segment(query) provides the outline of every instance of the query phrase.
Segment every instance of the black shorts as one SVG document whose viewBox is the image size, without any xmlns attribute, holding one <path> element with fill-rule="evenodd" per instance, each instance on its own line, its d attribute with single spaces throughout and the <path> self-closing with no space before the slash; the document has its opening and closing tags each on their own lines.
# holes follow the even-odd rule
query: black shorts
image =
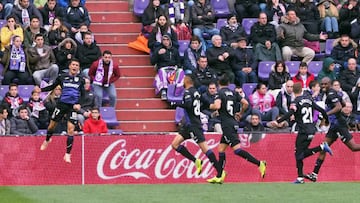
<svg viewBox="0 0 360 203">
<path fill-rule="evenodd" d="M 202 128 L 191 126 L 183 126 L 179 131 L 180 135 L 186 140 L 187 139 L 192 139 L 197 143 L 201 143 L 205 141 L 205 139 Z"/>
<path fill-rule="evenodd" d="M 219 143 L 226 144 L 232 147 L 235 146 L 240 143 L 240 142 L 237 130 L 238 130 L 239 126 L 235 124 L 233 125 L 226 124 L 222 126 L 223 133 L 222 137 Z"/>
<path fill-rule="evenodd" d="M 295 149 L 296 153 L 301 153 L 305 151 L 309 146 L 314 136 L 314 134 L 311 135 L 303 133 L 299 133 L 301 134 L 298 134 L 296 138 Z"/>
<path fill-rule="evenodd" d="M 347 127 L 348 126 L 340 126 L 337 124 L 333 124 L 335 125 L 330 126 L 330 128 L 327 133 L 326 136 L 328 138 L 330 138 L 335 141 L 338 139 L 336 138 L 340 138 L 343 143 L 346 143 L 352 139 L 353 137 L 350 133 Z"/>
<path fill-rule="evenodd" d="M 56 108 L 55 108 L 53 113 L 51 116 L 51 120 L 56 121 L 54 122 L 59 122 L 63 119 L 62 118 L 66 116 L 66 119 L 72 123 L 72 124 L 77 125 L 78 121 L 77 117 L 77 113 L 73 108 L 73 104 L 68 104 L 60 102 L 58 102 Z"/>
</svg>

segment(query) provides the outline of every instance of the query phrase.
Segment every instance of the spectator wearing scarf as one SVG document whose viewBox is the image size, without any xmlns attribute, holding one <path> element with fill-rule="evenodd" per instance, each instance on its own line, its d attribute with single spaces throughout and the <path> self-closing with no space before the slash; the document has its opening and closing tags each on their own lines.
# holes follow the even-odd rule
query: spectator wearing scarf
<svg viewBox="0 0 360 203">
<path fill-rule="evenodd" d="M 117 95 L 116 94 L 115 81 L 120 78 L 120 72 L 118 66 L 112 59 L 112 54 L 109 50 L 105 50 L 101 58 L 93 63 L 90 68 L 88 74 L 93 84 L 93 87 L 96 98 L 97 101 L 95 103 L 102 107 L 103 90 L 109 95 L 110 101 L 110 106 L 115 107 L 116 103 L 116 99 Z"/>
<path fill-rule="evenodd" d="M 30 1 L 20 0 L 19 1 L 19 2 L 16 6 L 14 3 L 14 6 L 12 10 L 12 14 L 15 15 L 16 19 L 16 22 L 19 22 L 22 26 L 24 28 L 30 26 L 30 20 L 31 16 L 35 16 L 39 19 L 40 23 L 40 27 L 42 27 L 43 19 L 41 14 L 39 10 L 35 7 L 33 3 L 30 3 Z"/>
<path fill-rule="evenodd" d="M 237 39 L 240 37 L 247 37 L 246 33 L 244 29 L 238 22 L 235 14 L 231 15 L 227 18 L 227 25 L 223 26 L 220 30 L 220 35 L 222 38 L 223 43 L 233 48 L 237 48 L 238 46 Z"/>
</svg>

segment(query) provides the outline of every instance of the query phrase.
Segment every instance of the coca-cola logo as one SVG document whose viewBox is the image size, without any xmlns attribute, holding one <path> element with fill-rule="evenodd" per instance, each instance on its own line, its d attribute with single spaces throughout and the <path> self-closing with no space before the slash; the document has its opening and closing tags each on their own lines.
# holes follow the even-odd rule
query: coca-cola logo
<svg viewBox="0 0 360 203">
<path fill-rule="evenodd" d="M 132 177 L 136 179 L 145 178 L 150 179 L 154 178 L 161 179 L 172 178 L 174 179 L 185 178 L 189 179 L 194 178 L 207 178 L 214 174 L 213 173 L 214 169 L 212 165 L 199 148 L 196 143 L 191 140 L 184 141 L 184 144 L 190 149 L 195 149 L 197 150 L 194 156 L 203 160 L 203 169 L 201 175 L 199 176 L 195 174 L 196 169 L 194 163 L 173 150 L 170 145 L 163 148 L 154 149 L 154 148 L 141 149 L 137 148 L 131 150 L 127 149 L 127 143 L 126 139 L 119 139 L 108 146 L 100 156 L 97 165 L 97 174 L 101 179 L 108 180 L 125 177 Z M 215 148 L 218 144 L 214 139 L 209 139 L 207 142 L 211 149 Z M 193 152 L 195 150 L 189 150 Z"/>
</svg>

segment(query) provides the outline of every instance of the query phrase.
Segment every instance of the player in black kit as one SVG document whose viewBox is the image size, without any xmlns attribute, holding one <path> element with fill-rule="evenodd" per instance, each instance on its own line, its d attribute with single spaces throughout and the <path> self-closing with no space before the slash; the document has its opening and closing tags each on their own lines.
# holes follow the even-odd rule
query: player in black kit
<svg viewBox="0 0 360 203">
<path fill-rule="evenodd" d="M 322 114 L 324 119 L 328 122 L 328 117 L 324 109 L 323 109 L 314 102 L 310 95 L 302 95 L 302 87 L 301 83 L 295 83 L 293 87 L 293 91 L 295 95 L 295 99 L 290 105 L 289 111 L 283 116 L 277 120 L 277 123 L 280 123 L 288 119 L 291 115 L 295 115 L 295 121 L 297 124 L 299 130 L 296 138 L 295 149 L 295 154 L 296 164 L 298 176 L 294 183 L 299 184 L 304 183 L 303 164 L 303 160 L 308 157 L 318 152 L 323 151 L 327 152 L 332 155 L 332 151 L 326 142 L 323 143 L 316 147 L 310 149 L 308 148 L 316 132 L 315 122 L 313 122 L 313 111 L 318 110 Z"/>
<path fill-rule="evenodd" d="M 226 73 L 219 77 L 219 83 L 220 89 L 217 95 L 213 104 L 210 104 L 210 109 L 217 110 L 219 111 L 219 115 L 221 122 L 223 133 L 218 149 L 219 153 L 219 161 L 222 171 L 225 166 L 225 152 L 226 148 L 230 145 L 236 155 L 237 155 L 258 166 L 262 178 L 264 178 L 266 170 L 266 162 L 258 160 L 246 151 L 240 148 L 240 142 L 237 131 L 239 127 L 238 126 L 238 122 L 235 117 L 239 120 L 248 106 L 248 102 L 243 98 L 236 92 L 231 90 L 228 88 L 229 82 L 229 78 Z M 242 105 L 241 112 L 235 112 L 235 105 L 240 101 Z M 208 182 L 212 183 L 220 181 L 217 177 L 208 180 Z"/>
<path fill-rule="evenodd" d="M 69 72 L 58 76 L 53 84 L 43 88 L 36 87 L 37 91 L 48 91 L 53 90 L 56 86 L 60 85 L 62 89 L 62 93 L 55 109 L 51 117 L 50 123 L 47 130 L 47 134 L 46 139 L 42 144 L 40 150 L 45 150 L 48 146 L 51 141 L 51 137 L 58 122 L 66 115 L 68 120 L 67 125 L 67 143 L 66 152 L 64 156 L 64 161 L 71 164 L 71 154 L 70 154 L 73 144 L 73 137 L 75 128 L 77 124 L 77 111 L 79 111 L 81 107 L 80 105 L 82 96 L 85 92 L 84 88 L 85 80 L 79 74 L 80 62 L 76 59 L 72 59 L 69 65 Z"/>
<path fill-rule="evenodd" d="M 342 99 L 336 92 L 336 91 L 330 88 L 331 82 L 330 78 L 324 77 L 321 81 L 321 87 L 322 93 L 326 96 L 325 100 L 327 115 L 328 113 L 330 123 L 330 127 L 327 133 L 325 138 L 325 142 L 330 146 L 336 141 L 338 136 L 344 144 L 352 151 L 360 151 L 360 144 L 355 143 L 353 137 L 349 132 L 347 125 L 346 120 L 344 116 L 341 112 L 343 105 Z M 317 176 L 325 158 L 325 153 L 321 152 L 316 162 L 312 173 L 306 175 L 305 178 L 306 178 L 314 182 L 318 181 L 317 180 Z"/>
<path fill-rule="evenodd" d="M 217 172 L 217 177 L 224 180 L 225 172 L 223 174 L 222 171 L 214 153 L 208 146 L 205 140 L 203 133 L 202 126 L 200 118 L 201 107 L 200 98 L 200 94 L 194 86 L 194 82 L 190 75 L 186 75 L 184 79 L 185 92 L 183 98 L 183 103 L 176 105 L 185 109 L 185 123 L 176 136 L 172 142 L 172 148 L 178 152 L 185 157 L 194 162 L 197 169 L 196 174 L 200 175 L 202 168 L 202 160 L 195 158 L 188 150 L 184 145 L 181 145 L 182 142 L 187 139 L 193 139 L 198 145 L 202 151 L 208 158 L 213 165 Z"/>
</svg>

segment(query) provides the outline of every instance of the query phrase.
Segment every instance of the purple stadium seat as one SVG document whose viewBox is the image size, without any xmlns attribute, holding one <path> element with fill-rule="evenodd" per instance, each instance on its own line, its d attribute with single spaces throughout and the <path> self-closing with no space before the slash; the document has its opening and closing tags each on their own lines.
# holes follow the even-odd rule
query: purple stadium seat
<svg viewBox="0 0 360 203">
<path fill-rule="evenodd" d="M 275 63 L 274 61 L 261 61 L 258 66 L 258 77 L 260 80 L 267 81 L 269 77 L 269 73 L 270 75 L 272 65 L 276 64 Z"/>
<path fill-rule="evenodd" d="M 229 89 L 234 91 L 236 87 L 236 85 L 234 84 L 229 84 L 228 87 Z"/>
<path fill-rule="evenodd" d="M 315 77 L 317 77 L 319 72 L 320 72 L 323 66 L 323 61 L 311 61 L 308 66 L 308 71 L 313 74 L 314 74 Z"/>
<path fill-rule="evenodd" d="M 0 28 L 1 28 L 6 25 L 7 25 L 7 21 L 5 20 L 0 20 Z"/>
<path fill-rule="evenodd" d="M 248 98 L 251 94 L 252 94 L 254 89 L 256 88 L 257 84 L 258 83 L 244 83 L 242 87 L 243 91 Z"/>
<path fill-rule="evenodd" d="M 218 18 L 216 25 L 216 27 L 219 31 L 223 26 L 227 25 L 227 19 L 220 18 L 219 20 Z"/>
<path fill-rule="evenodd" d="M 33 91 L 34 87 L 34 85 L 19 85 L 18 88 L 18 93 L 21 98 L 24 98 L 22 99 L 26 102 L 28 102 L 30 97 L 31 97 L 31 92 Z"/>
<path fill-rule="evenodd" d="M 293 77 L 294 77 L 298 71 L 299 69 L 300 63 L 302 62 L 298 61 L 286 61 L 285 64 L 287 67 L 292 78 Z"/>
<path fill-rule="evenodd" d="M 179 50 L 178 50 L 181 57 L 185 56 L 184 55 L 184 53 L 189 46 L 189 40 L 178 40 L 179 46 Z"/>
<path fill-rule="evenodd" d="M 141 16 L 148 5 L 150 1 L 151 0 L 134 0 L 133 11 L 136 16 L 141 17 Z"/>
<path fill-rule="evenodd" d="M 182 87 L 176 88 L 176 85 L 174 84 L 170 84 L 169 86 L 168 84 L 167 97 L 167 101 L 172 102 L 173 102 L 177 103 L 182 102 L 184 92 L 184 88 Z"/>
<path fill-rule="evenodd" d="M 185 113 L 184 114 L 184 109 L 180 107 L 176 107 L 175 116 L 175 123 L 178 124 L 180 123 Z"/>
<path fill-rule="evenodd" d="M 39 129 L 36 133 L 36 135 L 46 135 L 47 134 L 47 130 L 45 129 Z"/>
<path fill-rule="evenodd" d="M 119 125 L 119 121 L 117 119 L 115 109 L 114 107 L 100 107 L 100 113 L 102 118 L 106 123 L 108 127 L 115 127 Z"/>
<path fill-rule="evenodd" d="M 0 96 L 4 98 L 6 93 L 8 92 L 9 88 L 9 86 L 7 85 L 1 85 L 0 90 Z"/>
<path fill-rule="evenodd" d="M 211 4 L 215 12 L 215 16 L 219 18 L 226 18 L 229 14 L 230 16 L 230 10 L 228 5 L 228 1 L 226 0 L 211 0 Z"/>
<path fill-rule="evenodd" d="M 250 35 L 252 25 L 257 22 L 258 22 L 258 19 L 256 18 L 243 18 L 242 21 L 242 27 L 244 28 L 247 35 Z"/>
<path fill-rule="evenodd" d="M 327 39 L 325 45 L 325 55 L 328 56 L 330 55 L 333 48 L 333 44 L 335 39 Z"/>
<path fill-rule="evenodd" d="M 109 129 L 108 132 L 109 134 L 114 135 L 122 135 L 123 133 L 124 132 L 120 129 Z"/>
</svg>

